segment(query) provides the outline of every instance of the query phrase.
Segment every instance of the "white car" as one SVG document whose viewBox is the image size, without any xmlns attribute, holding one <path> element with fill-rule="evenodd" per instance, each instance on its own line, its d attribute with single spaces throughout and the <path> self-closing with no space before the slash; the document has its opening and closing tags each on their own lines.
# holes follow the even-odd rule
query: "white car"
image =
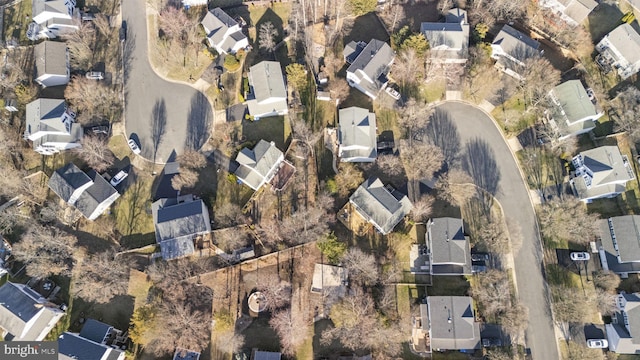
<svg viewBox="0 0 640 360">
<path fill-rule="evenodd" d="M 586 252 L 572 252 L 570 255 L 571 260 L 576 261 L 588 261 L 590 258 L 590 254 Z"/>
<path fill-rule="evenodd" d="M 587 341 L 587 347 L 590 348 L 608 348 L 608 341 L 605 339 L 590 339 L 588 340 Z"/>
<path fill-rule="evenodd" d="M 110 181 L 110 184 L 115 187 L 116 186 L 121 183 L 124 179 L 128 177 L 128 173 L 123 170 L 122 170 L 116 174 Z"/>
<path fill-rule="evenodd" d="M 392 88 L 391 87 L 387 87 L 385 90 L 393 99 L 398 100 L 399 100 L 401 96 L 399 92 Z"/>
<path fill-rule="evenodd" d="M 104 79 L 104 75 L 102 72 L 94 71 L 89 71 L 91 72 L 87 72 L 85 75 L 86 78 L 92 80 L 102 80 Z"/>
<path fill-rule="evenodd" d="M 134 154 L 140 154 L 141 152 L 140 148 L 139 147 L 134 139 L 129 139 L 128 142 L 129 147 L 130 147 Z"/>
</svg>

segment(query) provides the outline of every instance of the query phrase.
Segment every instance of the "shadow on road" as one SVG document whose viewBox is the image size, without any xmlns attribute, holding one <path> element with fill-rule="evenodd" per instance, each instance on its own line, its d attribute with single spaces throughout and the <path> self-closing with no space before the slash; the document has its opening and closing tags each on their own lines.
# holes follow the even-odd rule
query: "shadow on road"
<svg viewBox="0 0 640 360">
<path fill-rule="evenodd" d="M 466 145 L 465 151 L 466 151 L 463 161 L 463 167 L 473 178 L 475 185 L 483 189 L 492 195 L 496 195 L 498 188 L 501 175 L 497 165 L 493 151 L 484 139 L 476 138 L 469 141 Z"/>
<path fill-rule="evenodd" d="M 206 97 L 202 93 L 198 92 L 192 98 L 190 108 L 187 119 L 187 132 L 186 147 L 194 150 L 198 150 L 205 144 L 209 137 L 213 118 L 213 116 L 210 105 Z"/>
<path fill-rule="evenodd" d="M 125 83 L 128 81 L 134 56 L 136 37 L 128 26 L 126 26 L 126 21 L 123 21 L 124 36 L 125 40 L 121 41 L 122 53 L 122 59 L 123 75 Z"/>
<path fill-rule="evenodd" d="M 444 156 L 444 160 L 447 168 L 453 167 L 459 159 L 459 155 L 461 143 L 459 134 L 456 126 L 453 122 L 449 113 L 443 109 L 437 108 L 433 114 L 426 128 L 426 135 L 431 142 L 442 150 Z"/>
<path fill-rule="evenodd" d="M 156 100 L 152 112 L 152 120 L 151 124 L 152 128 L 151 130 L 153 150 L 153 160 L 155 164 L 158 149 L 163 137 L 166 132 L 167 116 L 166 104 L 164 99 L 159 99 L 161 100 Z"/>
</svg>

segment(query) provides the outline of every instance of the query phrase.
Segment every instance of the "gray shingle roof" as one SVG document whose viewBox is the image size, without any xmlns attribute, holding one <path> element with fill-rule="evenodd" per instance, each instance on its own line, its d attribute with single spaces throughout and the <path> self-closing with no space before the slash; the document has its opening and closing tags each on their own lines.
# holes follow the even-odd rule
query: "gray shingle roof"
<svg viewBox="0 0 640 360">
<path fill-rule="evenodd" d="M 598 221 L 598 226 L 603 249 L 605 253 L 607 265 L 609 269 L 617 273 L 626 272 L 640 272 L 640 215 L 627 215 L 623 216 L 612 217 L 608 219 L 602 219 Z M 612 230 L 615 237 L 616 244 L 614 245 Z"/>
<path fill-rule="evenodd" d="M 174 354 L 173 360 L 199 360 L 200 356 L 200 353 L 194 351 L 178 348 Z"/>
<path fill-rule="evenodd" d="M 407 196 L 396 191 L 392 194 L 384 185 L 379 178 L 371 177 L 358 187 L 350 198 L 350 202 L 355 206 L 357 211 L 366 219 L 371 222 L 384 234 L 391 232 L 396 225 L 411 211 L 412 205 Z"/>
<path fill-rule="evenodd" d="M 616 145 L 611 146 L 603 146 L 581 152 L 584 165 L 592 174 L 590 187 L 588 187 L 583 176 L 578 176 L 572 179 L 574 189 L 580 199 L 588 199 L 612 192 L 620 193 L 625 190 L 624 182 L 634 179 L 633 173 L 626 163 L 620 151 Z"/>
<path fill-rule="evenodd" d="M 521 61 L 523 61 L 536 55 L 538 55 L 538 51 L 539 43 L 517 30 L 508 25 L 504 25 L 502 29 L 495 38 L 495 39 L 492 45 L 499 45 L 505 53 Z"/>
<path fill-rule="evenodd" d="M 209 213 L 205 203 L 200 199 L 193 199 L 178 203 L 173 199 L 161 199 L 153 203 L 152 207 L 156 233 L 156 239 L 158 243 L 168 240 L 205 233 L 211 231 Z"/>
<path fill-rule="evenodd" d="M 179 258 L 193 254 L 195 252 L 194 241 L 192 234 L 187 236 L 179 237 L 166 240 L 160 242 L 161 254 L 164 260 L 170 260 Z"/>
<path fill-rule="evenodd" d="M 355 158 L 368 158 L 374 161 L 377 156 L 376 129 L 376 118 L 375 114 L 370 112 L 366 109 L 355 107 L 348 108 L 339 110 L 339 131 L 338 135 L 340 144 L 340 157 L 344 159 Z"/>
<path fill-rule="evenodd" d="M 90 218 L 97 208 L 107 200 L 111 199 L 109 206 L 118 197 L 112 198 L 115 194 L 118 194 L 117 190 L 107 181 L 94 170 L 90 170 L 87 175 L 94 183 L 82 193 L 75 204 L 76 207 L 85 217 Z"/>
<path fill-rule="evenodd" d="M 233 48 L 236 43 L 246 38 L 246 37 L 241 31 L 237 31 L 231 34 L 225 39 L 225 35 L 231 27 L 238 25 L 238 23 L 225 12 L 218 7 L 207 12 L 201 23 L 205 29 L 208 38 L 215 44 L 222 48 L 223 50 L 228 51 Z"/>
<path fill-rule="evenodd" d="M 70 163 L 62 168 L 55 171 L 52 175 L 47 185 L 61 198 L 67 203 L 74 191 L 92 181 L 92 179 L 83 172 L 73 163 Z"/>
<path fill-rule="evenodd" d="M 261 139 L 253 149 L 244 148 L 237 154 L 236 161 L 240 164 L 235 173 L 236 176 L 253 189 L 257 189 L 266 178 L 276 170 L 283 158 L 283 153 L 277 148 L 273 142 L 270 143 Z"/>
<path fill-rule="evenodd" d="M 365 42 L 359 41 L 361 42 L 350 41 L 345 47 L 343 51 L 343 56 L 346 62 L 350 64 L 352 63 L 367 45 L 367 43 Z"/>
<path fill-rule="evenodd" d="M 82 328 L 79 334 L 82 338 L 88 339 L 97 343 L 102 344 L 105 340 L 107 336 L 113 328 L 112 326 L 96 320 L 94 319 L 87 319 Z"/>
<path fill-rule="evenodd" d="M 427 299 L 429 313 L 431 344 L 431 349 L 448 349 L 452 350 L 461 349 L 476 349 L 480 347 L 480 338 L 479 325 L 475 320 L 472 304 L 472 298 L 464 296 L 429 296 Z"/>
<path fill-rule="evenodd" d="M 62 14 L 68 15 L 68 9 L 65 3 L 65 0 L 33 0 L 32 5 L 32 16 L 36 16 L 41 13 L 45 11 L 52 12 L 56 12 Z"/>
<path fill-rule="evenodd" d="M 358 71 L 361 71 L 365 74 L 374 82 L 373 84 L 367 83 L 368 84 L 361 83 L 360 86 L 372 86 L 375 87 L 369 90 L 374 93 L 381 88 L 383 84 L 387 82 L 387 75 L 390 69 L 390 65 L 395 58 L 395 54 L 389 45 L 385 42 L 373 38 L 362 51 L 358 55 L 348 68 L 347 72 L 353 73 L 357 76 Z"/>
<path fill-rule="evenodd" d="M 287 97 L 287 93 L 286 86 L 280 63 L 272 61 L 264 61 L 252 66 L 249 71 L 249 81 L 252 91 L 251 96 L 255 97 L 247 100 L 246 104 L 251 115 L 259 117 L 262 115 L 274 112 L 285 112 L 288 110 L 286 101 Z"/>
<path fill-rule="evenodd" d="M 72 333 L 64 332 L 58 339 L 59 353 L 61 359 L 89 360 L 117 359 L 121 352 L 105 345 L 100 344 Z"/>
<path fill-rule="evenodd" d="M 587 18 L 589 14 L 598 4 L 595 0 L 575 0 L 570 2 L 566 8 L 563 12 L 577 23 L 580 24 Z"/>
<path fill-rule="evenodd" d="M 595 106 L 591 101 L 585 89 L 580 80 L 569 80 L 555 87 L 552 91 L 553 96 L 556 98 L 565 114 L 567 120 L 571 123 L 587 117 L 592 117 L 598 114 Z"/>
<path fill-rule="evenodd" d="M 423 22 L 421 25 L 421 31 L 429 42 L 430 48 L 445 47 L 454 50 L 458 50 L 467 49 L 469 42 L 469 25 L 466 20 L 466 11 L 456 8 L 449 11 L 446 17 L 446 22 L 442 23 L 437 23 Z"/>
<path fill-rule="evenodd" d="M 10 335 L 5 338 L 5 340 L 20 340 L 33 341 L 39 336 L 47 326 L 58 314 L 43 304 L 40 300 L 41 296 L 25 286 L 8 282 L 0 287 L 0 327 L 6 330 Z"/>
<path fill-rule="evenodd" d="M 450 273 L 471 274 L 470 244 L 468 239 L 464 234 L 462 219 L 446 217 L 431 219 L 427 225 L 427 244 L 430 249 L 432 257 L 432 264 L 436 273 L 436 265 L 458 265 L 455 268 L 450 266 L 442 270 L 446 273 Z"/>
<path fill-rule="evenodd" d="M 256 360 L 280 360 L 281 358 L 281 354 L 282 353 L 278 352 L 277 352 L 255 351 L 253 359 Z"/>
<path fill-rule="evenodd" d="M 36 67 L 36 73 L 33 77 L 37 78 L 45 74 L 56 75 L 67 75 L 67 47 L 65 43 L 52 41 L 44 41 L 34 47 L 34 55 Z"/>
<path fill-rule="evenodd" d="M 631 25 L 624 23 L 616 28 L 607 35 L 609 41 L 631 65 L 639 61 L 640 61 L 640 35 L 635 31 Z"/>
<path fill-rule="evenodd" d="M 66 104 L 64 100 L 58 99 L 50 99 L 40 98 L 29 103 L 26 107 L 26 133 L 30 135 L 42 131 L 69 132 L 65 125 L 61 120 L 62 116 L 66 111 Z"/>
<path fill-rule="evenodd" d="M 617 311 L 612 317 L 616 319 L 617 323 L 606 324 L 607 336 L 610 342 L 609 349 L 617 353 L 628 354 L 634 354 L 640 352 L 640 297 L 636 294 L 618 294 L 626 300 L 625 311 L 627 318 L 625 319 L 622 311 Z M 629 330 L 625 326 L 625 321 L 628 321 Z"/>
</svg>

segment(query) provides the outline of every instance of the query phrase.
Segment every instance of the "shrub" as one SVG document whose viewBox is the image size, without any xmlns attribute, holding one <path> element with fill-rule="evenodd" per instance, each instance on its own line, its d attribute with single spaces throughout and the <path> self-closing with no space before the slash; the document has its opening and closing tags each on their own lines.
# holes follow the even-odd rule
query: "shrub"
<svg viewBox="0 0 640 360">
<path fill-rule="evenodd" d="M 236 57 L 232 55 L 227 55 L 225 58 L 224 64 L 224 68 L 228 70 L 229 71 L 236 71 L 240 67 L 240 63 Z"/>
</svg>

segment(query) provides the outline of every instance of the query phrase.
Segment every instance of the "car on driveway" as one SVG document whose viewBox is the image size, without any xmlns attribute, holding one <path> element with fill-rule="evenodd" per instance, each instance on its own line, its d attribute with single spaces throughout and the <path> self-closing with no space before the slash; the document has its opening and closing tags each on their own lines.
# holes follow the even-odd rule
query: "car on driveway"
<svg viewBox="0 0 640 360">
<path fill-rule="evenodd" d="M 104 79 L 104 75 L 102 72 L 94 71 L 90 71 L 85 74 L 85 76 L 86 78 L 92 80 L 102 80 Z"/>
<path fill-rule="evenodd" d="M 128 144 L 130 148 L 134 154 L 139 154 L 141 153 L 141 149 L 140 148 L 134 139 L 130 138 L 128 141 Z"/>
<path fill-rule="evenodd" d="M 502 345 L 502 340 L 499 338 L 482 338 L 482 346 L 486 348 L 495 347 L 501 347 Z"/>
<path fill-rule="evenodd" d="M 590 348 L 608 348 L 608 341 L 605 339 L 590 339 L 588 340 L 587 341 L 587 347 Z"/>
<path fill-rule="evenodd" d="M 488 261 L 489 259 L 489 254 L 487 253 L 471 253 L 471 260 L 474 261 Z"/>
<path fill-rule="evenodd" d="M 110 181 L 110 184 L 115 187 L 116 186 L 122 182 L 122 181 L 128 177 L 128 173 L 126 171 L 122 170 L 116 174 Z"/>
<path fill-rule="evenodd" d="M 571 260 L 576 261 L 586 261 L 590 260 L 590 254 L 586 252 L 572 252 L 570 255 Z"/>
</svg>

